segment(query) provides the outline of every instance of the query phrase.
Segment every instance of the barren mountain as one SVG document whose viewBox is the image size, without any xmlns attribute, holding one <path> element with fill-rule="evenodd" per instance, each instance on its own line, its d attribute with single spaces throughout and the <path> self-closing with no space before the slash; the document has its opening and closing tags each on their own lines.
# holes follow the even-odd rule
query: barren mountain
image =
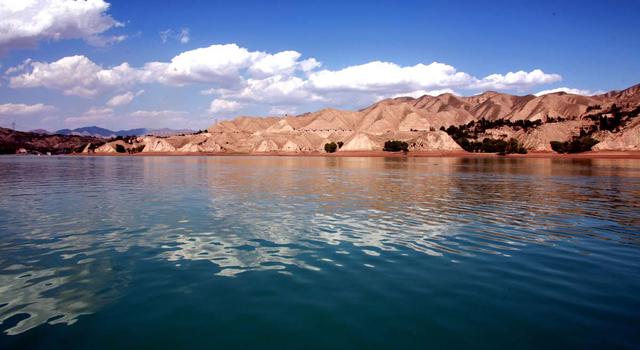
<svg viewBox="0 0 640 350">
<path fill-rule="evenodd" d="M 293 117 L 277 118 L 273 117 L 267 118 L 244 117 L 211 126 L 208 131 L 216 138 L 225 137 L 232 131 L 235 135 L 235 141 L 225 143 L 227 149 L 252 152 L 301 151 L 320 151 L 326 142 L 343 142 L 342 151 L 371 150 L 381 150 L 385 140 L 396 139 L 408 141 L 415 149 L 419 143 L 424 150 L 457 150 L 451 137 L 441 130 L 454 126 L 466 126 L 482 120 L 508 124 L 500 128 L 483 130 L 480 136 L 500 139 L 515 138 L 531 151 L 551 151 L 550 141 L 568 141 L 590 130 L 596 140 L 606 141 L 607 149 L 637 149 L 638 145 L 633 142 L 637 136 L 636 123 L 631 123 L 631 118 L 635 118 L 633 111 L 640 105 L 640 84 L 627 89 L 594 96 L 583 96 L 561 92 L 537 96 L 531 95 L 517 96 L 490 91 L 475 96 L 461 97 L 446 93 L 438 96 L 423 96 L 418 98 L 404 97 L 383 100 L 357 112 L 326 109 Z M 593 117 L 619 118 L 617 129 L 607 132 L 596 132 L 602 128 Z"/>
<path fill-rule="evenodd" d="M 91 147 L 85 147 L 86 152 L 211 152 L 255 153 L 278 152 L 294 153 L 309 152 L 323 152 L 325 144 L 334 142 L 340 145 L 338 152 L 351 151 L 381 151 L 385 142 L 391 140 L 406 141 L 412 151 L 459 151 L 473 143 L 479 143 L 488 138 L 490 142 L 514 139 L 529 151 L 552 151 L 551 142 L 571 142 L 588 138 L 590 143 L 598 142 L 593 150 L 640 150 L 640 84 L 626 89 L 593 96 L 584 96 L 560 92 L 537 96 L 531 95 L 517 96 L 490 91 L 474 96 L 463 97 L 447 94 L 415 98 L 403 97 L 383 100 L 359 111 L 324 109 L 316 112 L 284 117 L 240 117 L 214 124 L 206 132 L 188 135 L 131 137 L 106 143 L 98 148 L 102 141 L 78 136 L 43 135 L 24 133 L 9 135 L 4 131 L 2 143 L 4 148 L 30 147 L 43 150 L 42 145 L 68 151 L 77 147 L 79 142 L 92 142 Z"/>
</svg>

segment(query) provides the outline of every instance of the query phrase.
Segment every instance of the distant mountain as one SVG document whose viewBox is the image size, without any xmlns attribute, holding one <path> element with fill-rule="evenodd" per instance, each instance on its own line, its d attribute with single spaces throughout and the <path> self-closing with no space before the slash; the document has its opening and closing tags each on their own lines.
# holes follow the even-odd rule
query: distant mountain
<svg viewBox="0 0 640 350">
<path fill-rule="evenodd" d="M 115 131 L 95 126 L 91 126 L 89 127 L 85 127 L 73 129 L 61 129 L 54 132 L 54 134 L 63 135 L 70 135 L 87 136 L 109 138 L 120 136 L 142 136 L 147 135 L 164 136 L 168 136 L 193 133 L 195 131 L 188 129 L 182 129 L 176 130 L 167 128 L 157 129 L 140 128 Z M 46 130 L 38 129 L 38 131 L 34 131 L 32 132 L 46 133 Z"/>
<path fill-rule="evenodd" d="M 55 134 L 64 135 L 74 135 L 87 136 L 102 137 L 106 138 L 118 136 L 114 131 L 107 129 L 95 126 L 91 126 L 89 127 L 85 127 L 73 129 L 62 129 L 55 131 Z"/>
<path fill-rule="evenodd" d="M 17 151 L 22 148 L 31 153 L 39 153 L 64 154 L 74 152 L 80 152 L 88 144 L 92 144 L 98 146 L 107 142 L 102 138 L 89 136 L 71 135 L 50 134 L 42 132 L 22 132 L 4 128 L 0 128 L 0 154 L 13 154 Z"/>
<path fill-rule="evenodd" d="M 39 134 L 48 135 L 52 133 L 47 130 L 43 129 L 36 129 L 28 131 L 32 133 Z"/>
</svg>

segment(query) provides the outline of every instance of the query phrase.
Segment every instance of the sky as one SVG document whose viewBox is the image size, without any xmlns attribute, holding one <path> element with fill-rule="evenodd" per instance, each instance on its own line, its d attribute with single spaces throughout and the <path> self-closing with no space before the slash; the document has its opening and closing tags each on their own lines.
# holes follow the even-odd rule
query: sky
<svg viewBox="0 0 640 350">
<path fill-rule="evenodd" d="M 359 109 L 386 97 L 436 95 L 447 92 L 467 96 L 491 90 L 521 95 L 565 91 L 587 95 L 622 89 L 640 83 L 640 28 L 637 24 L 640 0 L 582 1 L 210 1 L 0 0 L 0 126 L 10 127 L 14 122 L 18 130 L 75 128 L 95 125 L 115 130 L 142 127 L 152 128 L 203 129 L 217 121 L 240 115 L 295 115 L 324 108 Z"/>
</svg>

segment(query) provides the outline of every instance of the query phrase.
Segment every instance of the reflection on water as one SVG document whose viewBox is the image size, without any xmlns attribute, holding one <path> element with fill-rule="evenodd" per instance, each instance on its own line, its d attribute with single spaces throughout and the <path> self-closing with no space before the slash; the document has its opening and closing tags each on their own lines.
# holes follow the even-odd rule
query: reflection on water
<svg viewBox="0 0 640 350">
<path fill-rule="evenodd" d="M 587 257 L 600 240 L 635 248 L 640 246 L 640 165 L 634 160 L 603 160 L 416 158 L 175 157 L 65 157 L 55 158 L 0 157 L 0 307 L 0 321 L 7 334 L 18 334 L 44 323 L 74 324 L 80 315 L 91 314 L 124 295 L 130 279 L 130 266 L 140 259 L 172 262 L 179 267 L 184 260 L 211 262 L 212 278 L 234 277 L 244 272 L 273 270 L 296 277 L 294 268 L 320 272 L 328 263 L 337 268 L 376 268 L 375 259 L 389 261 L 408 252 L 423 254 L 424 258 L 454 261 L 490 254 L 507 259 L 517 257 L 518 251 L 533 246 L 569 245 Z M 355 266 L 338 263 L 333 255 L 321 254 L 328 246 L 334 254 L 364 256 L 370 258 L 346 260 Z"/>
</svg>

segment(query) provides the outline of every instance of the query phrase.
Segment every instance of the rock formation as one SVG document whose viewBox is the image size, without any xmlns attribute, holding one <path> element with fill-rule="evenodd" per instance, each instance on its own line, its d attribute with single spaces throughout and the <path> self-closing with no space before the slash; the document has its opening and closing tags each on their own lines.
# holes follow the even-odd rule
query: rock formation
<svg viewBox="0 0 640 350">
<path fill-rule="evenodd" d="M 474 136 L 480 142 L 483 138 L 504 139 L 515 138 L 530 151 L 551 151 L 550 141 L 567 141 L 584 134 L 585 130 L 589 130 L 589 135 L 601 142 L 593 150 L 640 150 L 640 123 L 637 118 L 640 104 L 640 84 L 627 89 L 593 96 L 584 96 L 560 92 L 536 96 L 532 95 L 516 96 L 489 91 L 475 96 L 463 97 L 447 93 L 438 96 L 402 97 L 383 100 L 359 111 L 346 111 L 334 109 L 324 109 L 316 112 L 284 117 L 239 117 L 214 124 L 204 133 L 165 137 L 148 136 L 137 139 L 134 146 L 144 145 L 142 152 L 201 152 L 266 153 L 279 152 L 288 153 L 323 152 L 325 143 L 341 141 L 343 145 L 338 152 L 382 150 L 385 141 L 392 140 L 406 141 L 410 146 L 410 150 L 427 152 L 460 151 L 460 146 L 447 132 L 441 131 L 452 126 L 471 125 L 478 122 L 495 121 L 507 122 L 493 129 L 483 129 L 482 134 Z M 603 129 L 596 122 L 603 117 L 618 118 L 615 128 Z M 96 149 L 96 152 L 112 152 L 114 141 Z"/>
</svg>

